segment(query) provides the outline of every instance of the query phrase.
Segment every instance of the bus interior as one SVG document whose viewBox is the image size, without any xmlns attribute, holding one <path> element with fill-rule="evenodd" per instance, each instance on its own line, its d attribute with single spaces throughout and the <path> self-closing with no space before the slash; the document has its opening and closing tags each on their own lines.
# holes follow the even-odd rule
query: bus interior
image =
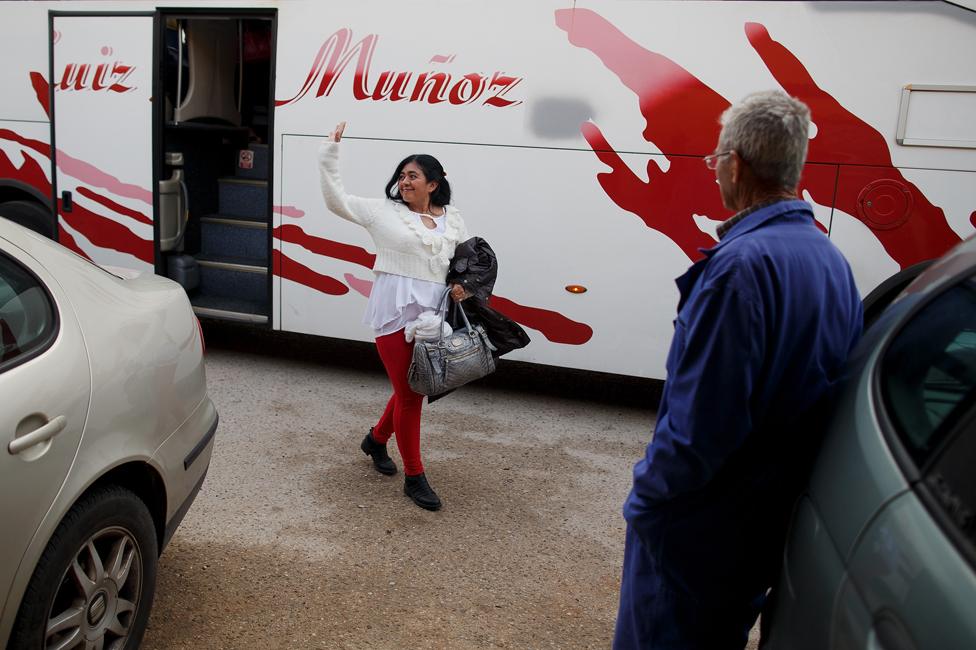
<svg viewBox="0 0 976 650">
<path fill-rule="evenodd" d="M 263 324 L 270 323 L 271 293 L 270 255 L 272 218 L 269 138 L 272 134 L 274 42 L 274 15 L 250 13 L 225 14 L 163 14 L 160 19 L 158 82 L 164 102 L 157 109 L 160 160 L 158 164 L 157 272 L 172 278 L 185 288 L 197 314 L 213 318 Z"/>
</svg>

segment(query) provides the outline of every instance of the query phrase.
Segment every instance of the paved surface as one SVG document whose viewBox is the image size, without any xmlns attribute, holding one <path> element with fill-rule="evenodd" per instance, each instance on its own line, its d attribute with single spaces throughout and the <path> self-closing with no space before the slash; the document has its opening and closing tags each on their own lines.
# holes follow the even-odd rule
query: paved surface
<svg viewBox="0 0 976 650">
<path fill-rule="evenodd" d="M 213 462 L 204 488 L 161 560 L 156 599 L 143 648 L 609 648 L 614 623 L 624 531 L 619 509 L 629 487 L 631 465 L 644 448 L 654 417 L 650 408 L 579 398 L 579 385 L 564 396 L 549 382 L 541 392 L 505 390 L 505 368 L 489 386 L 467 387 L 425 409 L 422 446 L 428 477 L 446 505 L 439 513 L 420 510 L 402 494 L 402 474 L 387 478 L 375 472 L 357 446 L 385 404 L 390 389 L 371 349 L 362 345 L 304 351 L 309 341 L 271 339 L 232 333 L 226 345 L 208 329 L 208 384 L 221 416 Z M 391 456 L 403 467 L 392 443 Z"/>
</svg>

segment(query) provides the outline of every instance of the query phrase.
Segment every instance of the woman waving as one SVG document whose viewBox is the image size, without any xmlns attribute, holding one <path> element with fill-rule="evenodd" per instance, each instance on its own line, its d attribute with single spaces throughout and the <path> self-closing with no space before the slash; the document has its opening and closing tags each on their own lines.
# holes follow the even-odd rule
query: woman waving
<svg viewBox="0 0 976 650">
<path fill-rule="evenodd" d="M 327 206 L 335 214 L 365 228 L 375 243 L 376 255 L 373 271 L 376 276 L 362 322 L 374 330 L 377 349 L 392 386 L 393 393 L 379 419 L 362 440 L 361 450 L 371 457 L 376 470 L 388 476 L 398 471 L 387 451 L 387 441 L 395 434 L 405 473 L 404 491 L 418 506 L 430 510 L 438 510 L 442 503 L 426 479 L 420 452 L 420 425 L 423 396 L 410 390 L 407 379 L 413 348 L 404 335 L 405 328 L 423 312 L 438 309 L 446 287 L 445 281 L 449 264 L 458 243 L 468 239 L 467 230 L 458 210 L 450 205 L 451 189 L 442 166 L 436 158 L 425 154 L 410 155 L 398 164 L 385 188 L 385 199 L 369 199 L 349 195 L 344 190 L 338 168 L 339 146 L 345 126 L 343 121 L 322 143 L 319 154 L 321 188 Z M 453 285 L 451 295 L 457 301 L 468 297 L 461 285 Z"/>
</svg>

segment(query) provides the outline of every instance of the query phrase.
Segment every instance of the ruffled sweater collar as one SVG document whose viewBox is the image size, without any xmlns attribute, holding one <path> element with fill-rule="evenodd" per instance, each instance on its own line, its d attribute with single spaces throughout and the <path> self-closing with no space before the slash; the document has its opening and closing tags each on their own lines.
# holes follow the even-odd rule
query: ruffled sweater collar
<svg viewBox="0 0 976 650">
<path fill-rule="evenodd" d="M 452 205 L 444 206 L 445 212 L 445 230 L 439 233 L 423 226 L 412 211 L 404 203 L 393 202 L 397 213 L 409 230 L 417 236 L 424 245 L 428 247 L 433 255 L 440 257 L 448 245 L 453 252 L 454 245 L 458 243 L 460 232 L 457 211 Z"/>
</svg>

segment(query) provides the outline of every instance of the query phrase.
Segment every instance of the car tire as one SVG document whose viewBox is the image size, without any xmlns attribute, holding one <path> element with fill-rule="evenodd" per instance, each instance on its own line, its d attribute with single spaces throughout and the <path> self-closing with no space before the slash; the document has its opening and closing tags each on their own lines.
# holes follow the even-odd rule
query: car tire
<svg viewBox="0 0 976 650">
<path fill-rule="evenodd" d="M 0 203 L 0 216 L 30 229 L 52 240 L 56 238 L 56 226 L 55 221 L 50 211 L 40 203 L 28 200 L 16 200 Z"/>
<path fill-rule="evenodd" d="M 22 599 L 8 649 L 31 650 L 53 647 L 74 647 L 69 638 L 76 637 L 81 647 L 100 647 L 117 650 L 133 650 L 138 647 L 146 628 L 154 594 L 158 553 L 155 527 L 147 507 L 133 492 L 118 486 L 106 486 L 97 489 L 82 498 L 62 520 L 41 557 Z"/>
<path fill-rule="evenodd" d="M 934 260 L 926 260 L 906 268 L 902 270 L 885 280 L 873 290 L 863 299 L 862 303 L 864 326 L 865 330 L 872 325 L 892 301 L 916 278 L 934 262 Z"/>
</svg>

